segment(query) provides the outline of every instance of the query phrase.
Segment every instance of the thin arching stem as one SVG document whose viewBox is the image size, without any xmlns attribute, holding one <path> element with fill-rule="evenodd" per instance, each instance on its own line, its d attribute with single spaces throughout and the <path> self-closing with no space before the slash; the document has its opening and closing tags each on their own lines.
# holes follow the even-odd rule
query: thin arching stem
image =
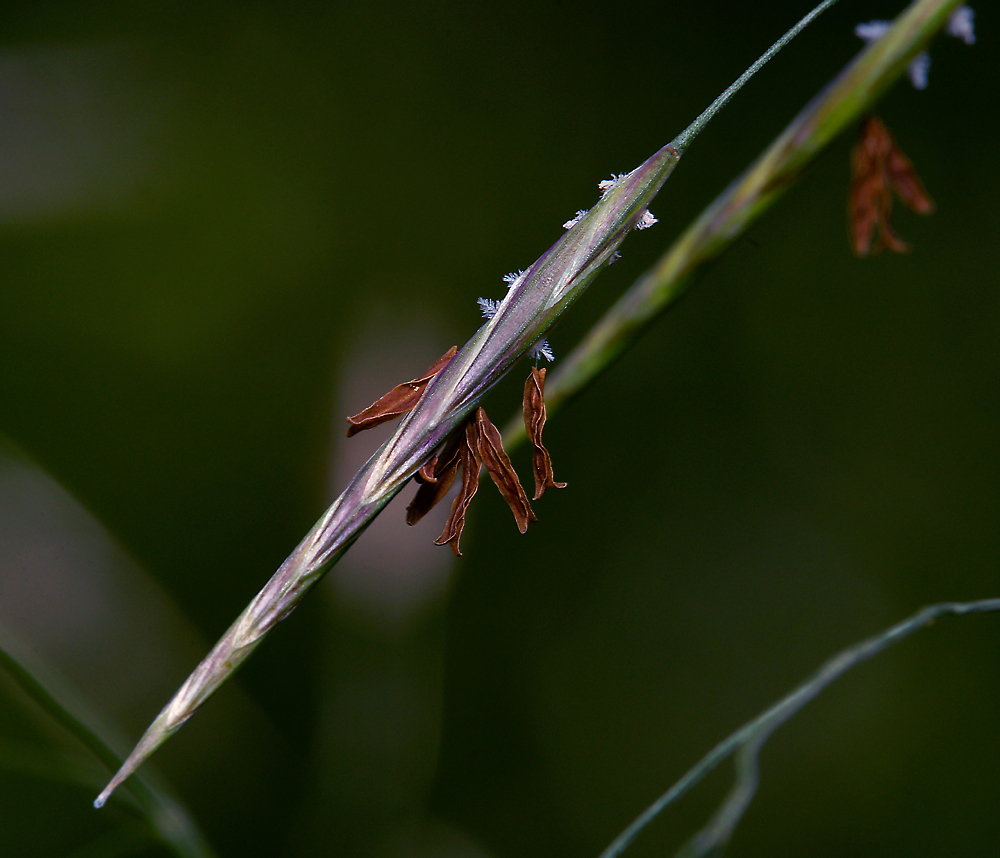
<svg viewBox="0 0 1000 858">
<path fill-rule="evenodd" d="M 684 858 L 696 858 L 710 854 L 724 844 L 741 818 L 756 790 L 758 775 L 757 756 L 760 748 L 773 733 L 846 672 L 943 617 L 1000 611 L 1000 599 L 995 598 L 966 603 L 941 603 L 929 606 L 879 634 L 843 651 L 824 664 L 816 673 L 781 700 L 718 744 L 676 783 L 650 806 L 609 845 L 599 858 L 618 858 L 641 831 L 665 809 L 688 792 L 720 763 L 739 751 L 736 783 L 723 805 L 706 827 L 693 837 L 678 854 Z"/>
</svg>

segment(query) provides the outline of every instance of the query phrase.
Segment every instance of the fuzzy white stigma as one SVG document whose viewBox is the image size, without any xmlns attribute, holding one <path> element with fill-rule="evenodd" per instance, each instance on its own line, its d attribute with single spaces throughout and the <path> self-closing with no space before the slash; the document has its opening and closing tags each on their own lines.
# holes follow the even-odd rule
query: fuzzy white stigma
<svg viewBox="0 0 1000 858">
<path fill-rule="evenodd" d="M 521 270 L 504 275 L 503 280 L 508 286 L 508 288 L 512 288 L 518 285 L 524 279 L 525 272 Z"/>
<path fill-rule="evenodd" d="M 542 338 L 535 343 L 529 350 L 529 355 L 536 360 L 543 358 L 548 362 L 554 361 L 554 354 L 546 338 Z"/>
<path fill-rule="evenodd" d="M 658 222 L 658 219 L 650 212 L 646 209 L 643 213 L 641 218 L 635 223 L 635 228 L 639 230 L 647 229 Z"/>
<path fill-rule="evenodd" d="M 882 37 L 889 29 L 891 22 L 886 20 L 873 20 L 866 23 L 861 23 L 855 26 L 855 35 L 867 43 L 870 43 Z"/>
<path fill-rule="evenodd" d="M 482 314 L 486 319 L 492 319 L 498 311 L 501 303 L 500 301 L 482 297 L 476 299 Z"/>
<path fill-rule="evenodd" d="M 599 189 L 602 194 L 602 198 L 613 188 L 626 178 L 628 174 L 626 172 L 621 174 L 612 174 L 612 178 L 600 181 L 598 184 Z"/>
<path fill-rule="evenodd" d="M 953 37 L 961 39 L 967 45 L 973 45 L 976 41 L 974 29 L 974 22 L 975 12 L 970 6 L 961 6 L 950 17 L 945 31 Z"/>
<path fill-rule="evenodd" d="M 925 51 L 914 57 L 908 68 L 908 75 L 913 87 L 918 90 L 923 90 L 927 88 L 928 84 L 928 76 L 931 60 L 929 53 Z"/>
<path fill-rule="evenodd" d="M 563 228 L 568 230 L 577 224 L 583 216 L 587 214 L 587 210 L 578 210 L 574 217 L 563 224 Z"/>
</svg>

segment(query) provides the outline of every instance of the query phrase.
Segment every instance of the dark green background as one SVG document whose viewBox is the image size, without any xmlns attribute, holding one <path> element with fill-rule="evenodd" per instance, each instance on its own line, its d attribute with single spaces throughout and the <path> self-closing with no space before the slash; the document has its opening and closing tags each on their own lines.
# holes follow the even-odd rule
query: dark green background
<svg viewBox="0 0 1000 858">
<path fill-rule="evenodd" d="M 399 502 L 355 548 L 389 590 L 365 597 L 331 578 L 262 647 L 238 677 L 154 759 L 222 855 L 467 856 L 592 856 L 716 742 L 793 686 L 830 654 L 931 602 L 999 596 L 998 457 L 997 61 L 990 8 L 982 9 L 977 47 L 939 39 L 925 93 L 900 83 L 878 108 L 938 204 L 933 217 L 895 216 L 911 255 L 854 259 L 845 226 L 850 134 L 836 143 L 628 354 L 550 422 L 546 439 L 565 489 L 538 502 L 539 523 L 521 538 L 498 496 L 484 483 L 456 564 L 444 548 L 419 560 L 451 583 L 395 608 L 392 574 L 405 589 L 409 562 L 375 544 L 405 526 Z M 71 623 L 80 603 L 58 589 L 34 591 L 33 621 L 7 622 L 84 692 L 91 706 L 133 742 L 201 656 L 245 605 L 345 483 L 347 447 L 372 451 L 379 438 L 344 440 L 342 419 L 476 330 L 476 297 L 502 295 L 502 274 L 528 265 L 561 234 L 560 223 L 597 199 L 596 181 L 633 168 L 683 127 L 806 8 L 804 3 L 707 3 L 686 4 L 34 3 L 4 15 L 0 203 L 0 427 L 13 457 L 44 469 L 121 544 L 136 580 L 176 613 L 160 639 Z M 762 790 L 731 845 L 731 855 L 985 855 L 996 848 L 1000 618 L 947 621 L 852 674 L 777 734 L 764 753 Z M 550 336 L 557 359 L 859 48 L 854 23 L 895 14 L 903 4 L 842 2 L 761 74 L 699 138 L 652 207 L 661 223 L 625 242 L 623 256 Z M 0 773 L 0 855 L 65 856 L 129 823 L 127 803 L 90 810 L 103 771 L 83 788 L 10 769 Z M 704 822 L 729 783 L 726 768 L 647 831 L 629 854 L 666 855 Z M 75 749 L 1 683 L 0 739 L 58 757 Z M 484 403 L 498 424 L 519 407 L 520 368 Z M 120 654 L 142 641 L 163 658 L 124 669 Z M 17 615 L 16 594 L 0 565 L 0 611 Z M 0 511 L 11 522 L 29 506 L 13 493 Z M 48 548 L 64 558 L 76 551 L 53 530 Z M 78 578 L 82 593 L 103 574 L 100 565 Z M 441 520 L 413 532 L 427 546 Z"/>
</svg>

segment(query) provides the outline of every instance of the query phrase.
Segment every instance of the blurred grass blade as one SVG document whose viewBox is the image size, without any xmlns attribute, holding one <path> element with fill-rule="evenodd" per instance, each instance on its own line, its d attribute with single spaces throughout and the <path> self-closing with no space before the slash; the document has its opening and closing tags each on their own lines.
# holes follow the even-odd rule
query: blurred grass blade
<svg viewBox="0 0 1000 858">
<path fill-rule="evenodd" d="M 904 74 L 910 61 L 946 23 L 950 14 L 961 4 L 961 0 L 917 0 L 898 18 L 883 38 L 870 45 L 802 111 L 755 163 L 708 207 L 659 260 L 611 308 L 570 355 L 550 375 L 545 392 L 548 413 L 581 390 L 609 366 L 663 312 L 685 291 L 695 273 L 706 263 L 719 255 L 782 195 L 804 169 L 845 127 L 858 118 L 888 87 Z M 507 448 L 524 440 L 524 426 L 519 420 L 512 420 L 503 435 Z"/>
<path fill-rule="evenodd" d="M 649 204 L 677 164 L 683 149 L 742 85 L 802 29 L 837 0 L 824 0 L 782 37 L 680 135 L 630 173 L 600 184 L 604 193 L 592 209 L 576 218 L 570 228 L 525 272 L 511 281 L 507 294 L 492 311 L 489 319 L 428 383 L 412 411 L 405 416 L 398 429 L 360 471 L 157 716 L 126 761 L 94 802 L 100 808 L 116 787 L 181 726 L 248 657 L 277 622 L 284 619 L 409 480 L 459 430 L 482 398 L 545 333 L 617 255 L 617 250 L 630 230 L 647 224 Z"/>
<path fill-rule="evenodd" d="M 137 827 L 120 826 L 64 857 L 66 858 L 117 858 L 142 854 L 148 850 L 150 840 L 148 832 Z"/>
<path fill-rule="evenodd" d="M 777 729 L 800 711 L 827 687 L 848 671 L 943 617 L 1000 611 L 1000 599 L 995 598 L 966 603 L 941 603 L 929 606 L 879 634 L 843 651 L 825 663 L 815 674 L 770 708 L 732 734 L 714 748 L 616 838 L 599 858 L 616 858 L 624 852 L 640 832 L 667 807 L 689 791 L 720 763 L 733 754 L 737 754 L 737 781 L 729 795 L 707 826 L 695 835 L 678 853 L 678 858 L 699 858 L 718 854 L 725 845 L 753 797 L 757 786 L 759 749 Z"/>
<path fill-rule="evenodd" d="M 121 759 L 111 748 L 106 738 L 112 734 L 66 684 L 48 671 L 36 658 L 25 655 L 15 656 L 13 652 L 25 652 L 23 647 L 15 644 L 8 633 L 0 628 L 0 666 L 38 707 L 84 746 L 107 768 L 114 772 L 121 764 Z M 180 858 L 214 858 L 214 852 L 187 811 L 152 772 L 147 772 L 145 778 L 132 780 L 129 790 L 149 828 L 145 839 L 160 841 Z"/>
</svg>

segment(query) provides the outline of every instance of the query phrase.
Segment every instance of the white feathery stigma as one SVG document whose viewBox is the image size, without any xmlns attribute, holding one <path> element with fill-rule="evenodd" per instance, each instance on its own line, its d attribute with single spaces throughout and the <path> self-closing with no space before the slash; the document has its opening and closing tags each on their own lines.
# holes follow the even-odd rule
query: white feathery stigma
<svg viewBox="0 0 1000 858">
<path fill-rule="evenodd" d="M 658 222 L 658 220 L 652 213 L 645 209 L 642 216 L 635 224 L 635 229 L 640 230 L 647 229 Z"/>
<path fill-rule="evenodd" d="M 860 23 L 854 28 L 855 35 L 867 43 L 871 43 L 882 37 L 889 29 L 891 22 L 886 20 L 873 20 L 866 23 Z"/>
<path fill-rule="evenodd" d="M 486 319 L 492 319 L 498 311 L 501 303 L 500 301 L 482 297 L 476 299 L 482 314 Z"/>
<path fill-rule="evenodd" d="M 529 355 L 536 361 L 543 357 L 548 363 L 554 361 L 554 355 L 550 345 L 545 337 L 535 343 L 529 350 Z"/>
<path fill-rule="evenodd" d="M 909 65 L 908 70 L 908 76 L 913 87 L 918 90 L 923 90 L 927 88 L 928 84 L 928 77 L 931 60 L 929 53 L 924 51 L 914 57 Z"/>
<path fill-rule="evenodd" d="M 583 216 L 587 214 L 587 210 L 580 210 L 576 212 L 574 217 L 563 224 L 563 228 L 568 230 L 577 224 Z"/>
<path fill-rule="evenodd" d="M 613 174 L 611 179 L 602 180 L 597 184 L 602 194 L 602 198 L 613 188 L 620 182 L 627 177 L 628 173 L 623 173 L 621 174 Z"/>
<path fill-rule="evenodd" d="M 976 41 L 974 29 L 974 22 L 975 12 L 970 6 L 961 6 L 950 16 L 946 29 L 948 34 L 963 41 L 967 45 L 973 45 Z"/>
<path fill-rule="evenodd" d="M 525 273 L 522 269 L 518 271 L 506 274 L 502 279 L 507 284 L 508 288 L 512 288 L 518 285 L 524 277 Z"/>
</svg>

